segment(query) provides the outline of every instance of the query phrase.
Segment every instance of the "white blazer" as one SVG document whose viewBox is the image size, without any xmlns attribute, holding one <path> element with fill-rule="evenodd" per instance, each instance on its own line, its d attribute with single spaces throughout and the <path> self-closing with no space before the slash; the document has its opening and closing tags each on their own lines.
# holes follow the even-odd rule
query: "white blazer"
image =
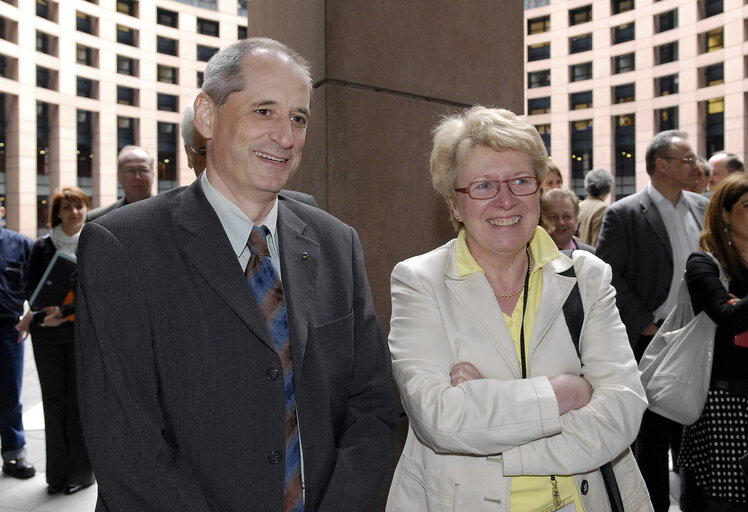
<svg viewBox="0 0 748 512">
<path fill-rule="evenodd" d="M 387 511 L 509 511 L 511 475 L 573 475 L 586 512 L 602 512 L 611 510 L 598 467 L 614 459 L 614 467 L 626 511 L 652 511 L 647 489 L 628 447 L 635 438 L 647 403 L 631 348 L 616 307 L 610 267 L 587 251 L 574 251 L 573 260 L 586 317 L 580 335 L 581 364 L 561 309 L 576 279 L 559 275 L 573 264 L 565 254 L 542 267 L 542 295 L 528 347 L 529 375 L 522 380 L 517 352 L 485 274 L 479 272 L 459 277 L 456 266 L 456 239 L 439 248 L 397 264 L 392 274 L 392 314 L 389 340 L 393 371 L 410 424 L 407 440 L 393 480 L 387 504 Z M 591 401 L 584 407 L 561 416 L 548 376 L 583 373 L 594 389 Z M 468 361 L 485 377 L 452 387 L 449 379 L 453 364 Z"/>
</svg>

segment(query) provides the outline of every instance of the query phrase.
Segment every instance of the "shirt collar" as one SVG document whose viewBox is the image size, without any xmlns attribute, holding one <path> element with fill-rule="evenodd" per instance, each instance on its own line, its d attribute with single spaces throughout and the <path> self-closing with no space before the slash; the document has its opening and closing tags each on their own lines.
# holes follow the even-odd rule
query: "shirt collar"
<svg viewBox="0 0 748 512">
<path fill-rule="evenodd" d="M 679 193 L 678 200 L 675 206 L 666 198 L 650 183 L 647 186 L 647 191 L 655 204 L 659 209 L 664 207 L 668 207 L 671 209 L 676 209 L 684 204 L 682 200 L 683 196 L 683 192 L 681 190 Z"/>
<path fill-rule="evenodd" d="M 533 273 L 560 256 L 560 252 L 555 243 L 545 230 L 541 227 L 537 226 L 530 242 L 530 249 L 533 255 L 534 261 L 534 266 Z M 456 249 L 456 261 L 458 276 L 463 277 L 472 273 L 484 271 L 476 261 L 470 252 L 466 240 L 466 231 L 463 226 L 458 234 Z"/>
<path fill-rule="evenodd" d="M 210 183 L 206 171 L 200 174 L 200 183 L 207 199 L 215 211 L 238 259 L 247 248 L 247 242 L 254 224 L 250 218 L 235 204 L 220 192 Z M 268 228 L 271 236 L 275 237 L 277 228 L 278 206 L 277 195 L 273 205 L 267 216 L 260 224 Z"/>
</svg>

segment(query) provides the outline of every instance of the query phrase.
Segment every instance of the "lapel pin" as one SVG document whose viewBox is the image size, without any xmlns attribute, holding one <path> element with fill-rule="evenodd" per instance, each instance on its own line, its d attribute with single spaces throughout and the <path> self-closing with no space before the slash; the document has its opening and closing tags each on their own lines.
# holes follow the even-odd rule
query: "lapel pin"
<svg viewBox="0 0 748 512">
<path fill-rule="evenodd" d="M 309 256 L 308 252 L 305 251 L 301 253 L 301 256 L 304 261 L 305 260 L 309 258 Z"/>
</svg>

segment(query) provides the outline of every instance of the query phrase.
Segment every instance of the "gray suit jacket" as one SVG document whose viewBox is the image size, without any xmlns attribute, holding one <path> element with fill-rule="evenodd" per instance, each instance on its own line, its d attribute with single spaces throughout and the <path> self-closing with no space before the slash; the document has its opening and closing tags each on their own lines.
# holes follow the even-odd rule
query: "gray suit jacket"
<svg viewBox="0 0 748 512">
<path fill-rule="evenodd" d="M 654 321 L 653 313 L 667 298 L 671 285 L 673 273 L 673 255 L 667 232 L 661 217 L 649 194 L 645 190 L 613 203 L 605 212 L 596 251 L 596 255 L 611 265 L 613 272 L 612 282 L 617 292 L 617 305 L 635 353 L 641 353 L 636 347 L 642 330 Z M 708 201 L 701 195 L 684 191 L 684 199 L 698 224 L 702 229 Z"/>
<path fill-rule="evenodd" d="M 154 511 L 281 510 L 284 466 L 276 460 L 285 447 L 285 404 L 280 358 L 242 270 L 215 213 L 197 182 L 113 212 L 84 228 L 79 242 L 79 283 L 76 324 L 78 369 L 82 423 L 99 487 L 98 511 Z M 389 353 L 383 331 L 375 313 L 356 231 L 323 211 L 290 199 L 279 202 L 278 223 L 280 254 L 288 312 L 304 467 L 306 510 L 376 510 L 383 501 L 398 417 L 398 404 L 392 384 Z"/>
</svg>

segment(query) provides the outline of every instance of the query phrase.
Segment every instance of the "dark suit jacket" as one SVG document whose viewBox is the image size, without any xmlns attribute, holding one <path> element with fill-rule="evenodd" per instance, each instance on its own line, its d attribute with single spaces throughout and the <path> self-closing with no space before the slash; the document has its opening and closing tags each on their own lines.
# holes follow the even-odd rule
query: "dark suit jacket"
<svg viewBox="0 0 748 512">
<path fill-rule="evenodd" d="M 125 196 L 110 204 L 111 205 L 104 206 L 91 210 L 87 215 L 86 221 L 89 222 L 93 221 L 107 213 L 114 210 L 126 205 L 127 204 Z"/>
<path fill-rule="evenodd" d="M 606 210 L 595 254 L 611 265 L 613 273 L 612 283 L 616 289 L 617 295 L 616 301 L 632 347 L 636 347 L 641 331 L 654 321 L 653 312 L 667 299 L 673 276 L 673 255 L 667 231 L 660 215 L 650 196 L 645 190 L 615 202 Z M 702 229 L 708 201 L 701 195 L 684 191 L 684 199 Z"/>
<path fill-rule="evenodd" d="M 79 244 L 79 291 L 77 298 L 76 336 L 82 424 L 99 486 L 98 510 L 156 512 L 281 510 L 284 467 L 276 458 L 285 448 L 285 404 L 280 357 L 217 216 L 196 181 L 189 187 L 173 190 L 115 211 L 84 228 Z M 306 510 L 374 510 L 381 506 L 394 448 L 394 433 L 398 420 L 398 405 L 391 378 L 390 358 L 383 330 L 375 314 L 357 232 L 323 211 L 288 199 L 279 202 L 278 229 L 283 281 L 288 309 L 305 480 Z"/>
</svg>

